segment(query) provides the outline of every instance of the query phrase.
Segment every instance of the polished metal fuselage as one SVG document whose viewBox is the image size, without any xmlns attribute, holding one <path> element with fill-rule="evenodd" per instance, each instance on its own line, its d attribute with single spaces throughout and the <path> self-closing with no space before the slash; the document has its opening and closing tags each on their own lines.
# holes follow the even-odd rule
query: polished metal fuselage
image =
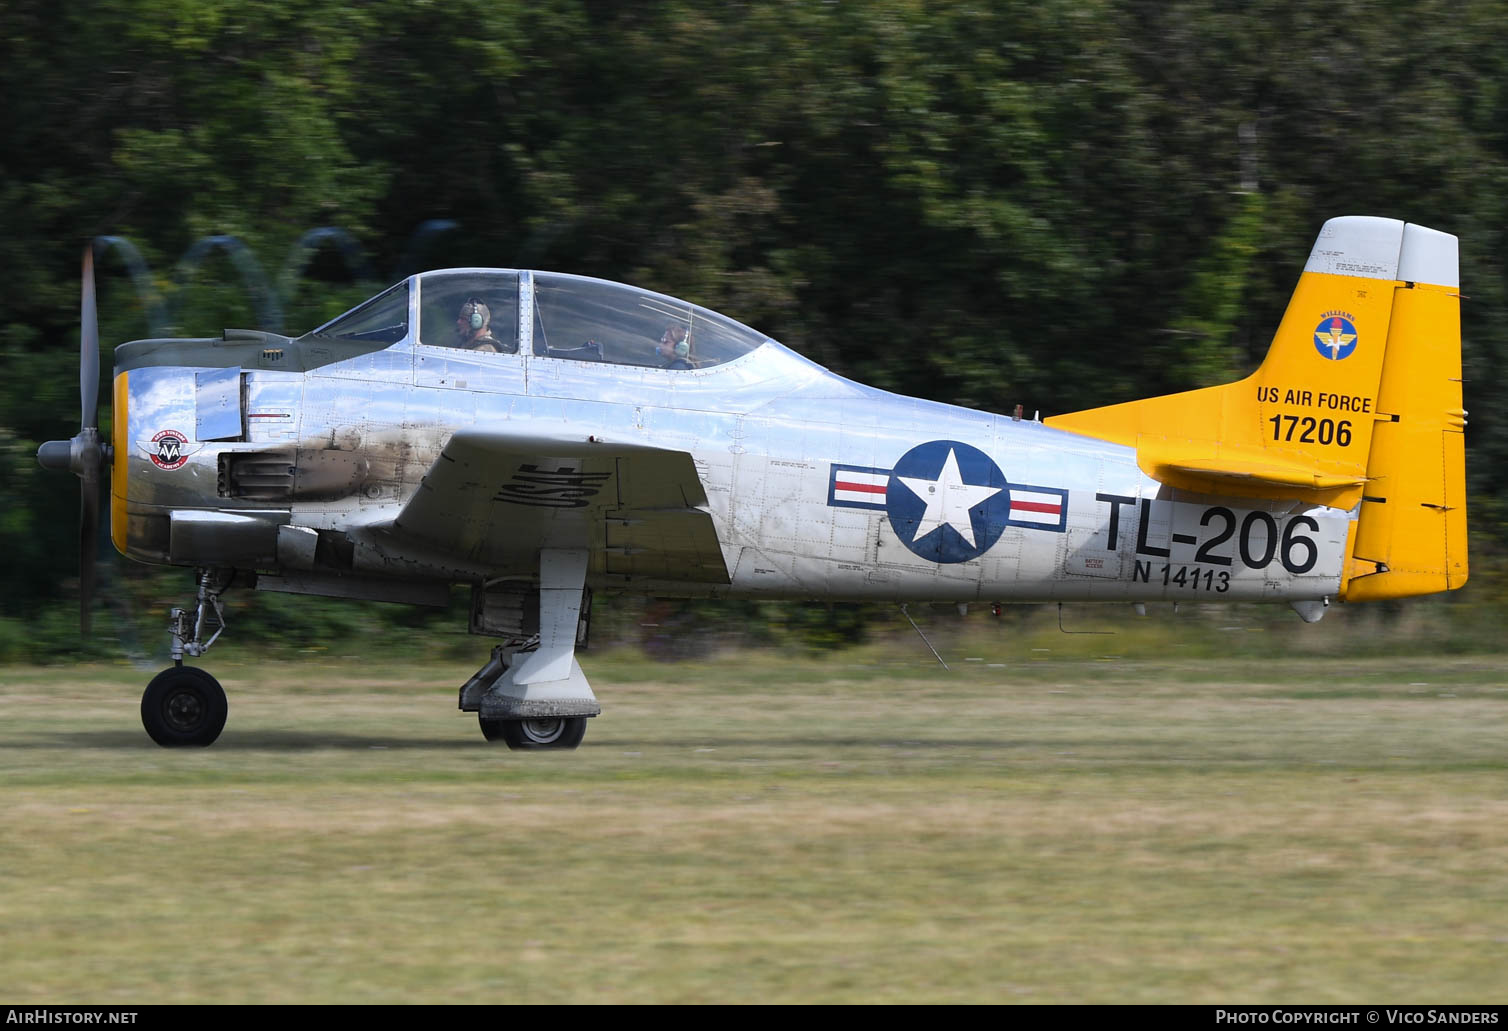
<svg viewBox="0 0 1508 1031">
<path fill-rule="evenodd" d="M 314 593 L 339 580 L 430 586 L 537 576 L 541 541 L 524 536 L 500 543 L 483 563 L 457 549 L 405 537 L 393 524 L 455 433 L 463 431 L 635 445 L 691 455 L 725 566 L 721 577 L 627 576 L 613 571 L 611 521 L 604 522 L 587 577 L 594 588 L 673 596 L 965 601 L 1322 599 L 1338 590 L 1350 515 L 1325 507 L 1193 495 L 1172 490 L 1140 472 L 1134 450 L 1020 420 L 893 394 L 847 381 L 772 341 L 724 365 L 693 369 L 641 368 L 532 354 L 529 321 L 520 317 L 520 353 L 496 355 L 421 344 L 412 339 L 303 371 L 282 371 L 275 356 L 240 368 L 239 399 L 218 396 L 215 363 L 135 364 L 118 387 L 129 417 L 115 439 L 128 450 L 116 482 L 116 545 L 134 559 L 197 566 L 236 566 L 275 576 L 306 575 Z M 1025 499 L 1003 515 L 978 554 L 939 560 L 914 548 L 927 526 L 902 523 L 887 499 L 902 491 L 925 500 L 916 477 L 902 477 L 896 463 L 925 444 L 940 454 L 977 448 Z M 227 456 L 267 456 L 254 471 L 273 486 L 226 489 Z M 214 406 L 239 405 L 237 427 L 217 428 Z M 851 470 L 863 483 L 845 486 Z"/>
</svg>

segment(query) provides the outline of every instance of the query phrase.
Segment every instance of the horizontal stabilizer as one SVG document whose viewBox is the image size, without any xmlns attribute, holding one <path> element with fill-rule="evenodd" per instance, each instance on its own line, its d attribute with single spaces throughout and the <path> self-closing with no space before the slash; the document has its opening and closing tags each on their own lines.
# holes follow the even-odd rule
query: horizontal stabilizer
<svg viewBox="0 0 1508 1031">
<path fill-rule="evenodd" d="M 1315 501 L 1325 495 L 1360 488 L 1365 481 L 1357 476 L 1322 472 L 1301 461 L 1288 461 L 1259 449 L 1226 446 L 1215 448 L 1193 445 L 1177 449 L 1144 442 L 1137 450 L 1138 466 L 1155 480 L 1183 489 L 1202 493 L 1231 494 L 1233 490 L 1254 491 L 1265 496 L 1276 496 L 1295 490 L 1312 493 Z"/>
</svg>

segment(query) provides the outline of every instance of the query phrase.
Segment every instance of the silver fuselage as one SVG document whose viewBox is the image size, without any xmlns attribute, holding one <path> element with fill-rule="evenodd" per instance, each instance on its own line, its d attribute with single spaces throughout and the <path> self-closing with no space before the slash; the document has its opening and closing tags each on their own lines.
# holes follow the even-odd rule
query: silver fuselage
<svg viewBox="0 0 1508 1031">
<path fill-rule="evenodd" d="M 772 341 L 711 368 L 663 369 L 571 360 L 532 353 L 530 320 L 520 317 L 518 354 L 482 354 L 405 340 L 305 371 L 281 371 L 275 358 L 243 365 L 219 387 L 241 396 L 216 399 L 216 364 L 154 364 L 139 347 L 116 393 L 129 417 L 117 440 L 115 542 L 131 558 L 186 565 L 233 565 L 273 575 L 315 566 L 314 553 L 338 536 L 340 569 L 355 579 L 433 585 L 536 576 L 542 542 L 527 535 L 497 541 L 485 555 L 414 542 L 394 530 L 394 521 L 458 430 L 606 441 L 690 454 L 725 567 L 725 576 L 628 575 L 615 569 L 611 519 L 603 523 L 587 575 L 593 588 L 673 596 L 969 601 L 1321 599 L 1337 593 L 1350 518 L 1347 512 L 1312 505 L 1193 495 L 1170 489 L 1141 473 L 1133 450 L 1019 420 L 893 394 L 845 380 Z M 896 505 L 927 503 L 925 486 L 896 465 L 925 446 L 936 456 L 981 452 L 1003 476 L 990 526 L 976 533 L 955 515 L 953 552 L 927 554 L 917 543 L 943 529 L 941 507 L 903 524 Z M 289 480 L 252 497 L 226 490 L 227 462 L 248 454 L 289 456 L 285 470 L 268 461 L 266 475 Z M 216 403 L 236 409 L 240 424 L 231 431 L 215 427 Z"/>
</svg>

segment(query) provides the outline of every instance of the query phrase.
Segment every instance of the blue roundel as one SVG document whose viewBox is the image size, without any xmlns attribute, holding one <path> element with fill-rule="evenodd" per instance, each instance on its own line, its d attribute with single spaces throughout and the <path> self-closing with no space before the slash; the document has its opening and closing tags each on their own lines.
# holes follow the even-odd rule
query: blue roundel
<svg viewBox="0 0 1508 1031">
<path fill-rule="evenodd" d="M 1314 336 L 1316 349 L 1320 355 L 1329 360 L 1344 360 L 1357 348 L 1358 334 L 1355 325 L 1347 318 L 1336 315 L 1325 316 L 1316 328 Z"/>
<path fill-rule="evenodd" d="M 1003 473 L 986 453 L 967 444 L 947 440 L 922 443 L 904 454 L 895 464 L 886 489 L 886 509 L 894 533 L 913 553 L 936 563 L 956 563 L 978 558 L 998 540 L 1010 515 L 1010 491 Z"/>
</svg>

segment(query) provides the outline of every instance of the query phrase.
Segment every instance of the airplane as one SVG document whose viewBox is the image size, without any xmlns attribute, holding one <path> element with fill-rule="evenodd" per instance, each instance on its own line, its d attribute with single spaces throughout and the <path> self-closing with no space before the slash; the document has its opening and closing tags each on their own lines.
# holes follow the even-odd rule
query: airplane
<svg viewBox="0 0 1508 1031">
<path fill-rule="evenodd" d="M 231 328 L 220 338 L 136 340 L 115 348 L 113 439 L 101 441 L 96 418 L 98 347 L 91 251 L 84 253 L 80 434 L 40 446 L 39 463 L 83 479 L 81 617 L 87 634 L 100 478 L 108 469 L 111 541 L 125 557 L 195 569 L 196 603 L 170 613 L 173 664 L 146 687 L 140 713 L 149 736 L 161 746 L 209 746 L 226 724 L 227 696 L 211 674 L 182 662 L 215 644 L 227 623 L 221 597 L 229 587 L 443 606 L 457 583 L 471 588 L 469 631 L 499 640 L 486 663 L 460 687 L 459 709 L 477 714 L 483 736 L 516 749 L 575 749 L 601 707 L 575 655 L 588 642 L 593 594 L 976 603 L 1181 600 L 1286 602 L 1312 623 L 1332 601 L 1362 602 L 1459 589 L 1467 575 L 1457 237 L 1386 217 L 1344 216 L 1324 223 L 1262 365 L 1238 382 L 1049 417 L 1002 416 L 894 394 L 846 380 L 753 329 L 699 305 L 620 283 L 544 271 L 463 268 L 416 274 L 300 338 Z"/>
</svg>

